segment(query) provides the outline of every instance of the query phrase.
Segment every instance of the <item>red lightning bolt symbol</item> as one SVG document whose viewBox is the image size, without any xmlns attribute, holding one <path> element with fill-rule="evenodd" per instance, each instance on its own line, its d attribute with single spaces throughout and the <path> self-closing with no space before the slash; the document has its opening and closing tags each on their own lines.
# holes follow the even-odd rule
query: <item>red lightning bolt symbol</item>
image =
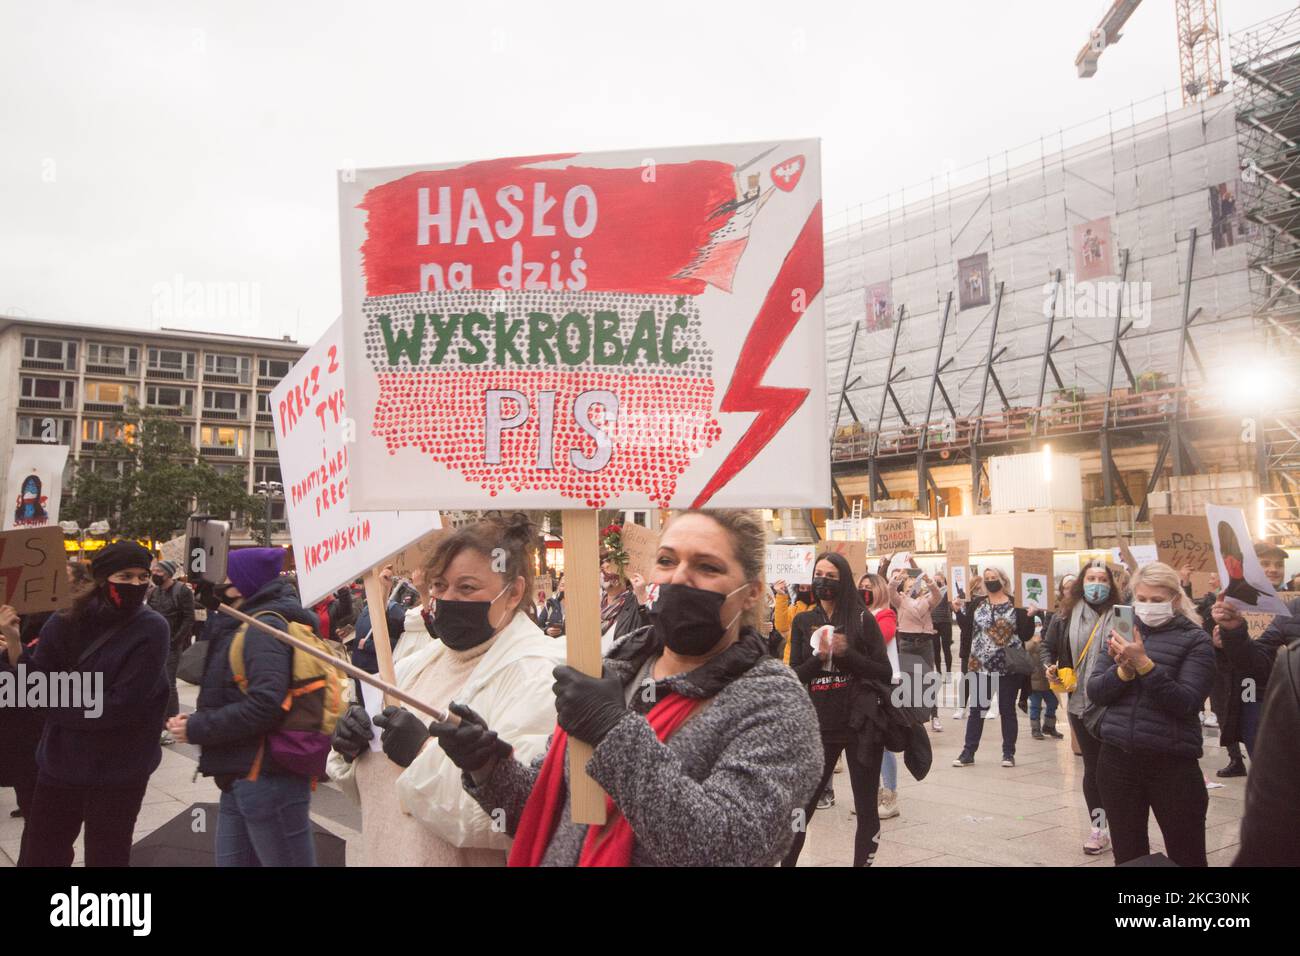
<svg viewBox="0 0 1300 956">
<path fill-rule="evenodd" d="M 772 284 L 743 345 L 729 386 L 720 406 L 722 412 L 758 412 L 751 425 L 691 505 L 699 509 L 720 489 L 753 460 L 798 409 L 809 393 L 809 389 L 766 386 L 760 382 L 803 313 L 794 309 L 791 297 L 795 290 L 802 290 L 804 304 L 813 301 L 821 292 L 823 283 L 822 210 L 820 200 L 810 214 Z"/>
</svg>

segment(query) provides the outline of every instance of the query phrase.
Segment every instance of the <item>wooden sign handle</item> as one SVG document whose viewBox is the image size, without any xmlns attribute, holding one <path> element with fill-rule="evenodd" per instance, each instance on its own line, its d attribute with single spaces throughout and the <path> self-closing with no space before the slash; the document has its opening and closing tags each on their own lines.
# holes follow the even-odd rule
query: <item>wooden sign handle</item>
<svg viewBox="0 0 1300 956">
<path fill-rule="evenodd" d="M 370 612 L 371 638 L 374 644 L 379 670 L 379 677 L 388 684 L 395 685 L 396 681 L 391 644 L 386 613 L 387 597 L 387 590 L 381 577 L 382 566 L 376 566 L 369 571 L 365 578 L 365 591 Z M 385 693 L 385 704 L 393 704 L 397 702 Z"/>
<path fill-rule="evenodd" d="M 573 509 L 562 512 L 565 563 L 567 664 L 582 673 L 596 677 L 602 676 L 598 519 L 597 511 Z M 570 736 L 568 743 L 569 774 L 572 819 L 574 823 L 603 825 L 606 821 L 606 794 L 584 769 L 594 750 L 591 745 Z"/>
</svg>

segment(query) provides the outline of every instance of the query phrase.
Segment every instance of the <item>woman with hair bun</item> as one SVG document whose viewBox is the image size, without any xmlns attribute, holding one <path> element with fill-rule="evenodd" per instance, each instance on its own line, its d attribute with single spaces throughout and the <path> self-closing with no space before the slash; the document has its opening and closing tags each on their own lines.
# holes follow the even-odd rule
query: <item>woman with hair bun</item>
<svg viewBox="0 0 1300 956">
<path fill-rule="evenodd" d="M 564 641 L 546 637 L 530 617 L 535 533 L 523 514 L 507 517 L 489 516 L 442 539 L 421 575 L 434 602 L 431 625 L 437 640 L 396 663 L 396 685 L 416 698 L 438 707 L 455 700 L 451 710 L 464 721 L 488 721 L 525 761 L 542 752 L 555 721 L 552 669 L 564 659 Z M 338 722 L 328 772 L 361 807 L 365 865 L 504 865 L 511 839 L 461 786 L 461 770 L 430 737 L 425 718 L 399 707 L 388 706 L 373 722 L 383 728 L 381 753 L 368 750 L 373 726 L 363 706 L 354 704 Z"/>
</svg>

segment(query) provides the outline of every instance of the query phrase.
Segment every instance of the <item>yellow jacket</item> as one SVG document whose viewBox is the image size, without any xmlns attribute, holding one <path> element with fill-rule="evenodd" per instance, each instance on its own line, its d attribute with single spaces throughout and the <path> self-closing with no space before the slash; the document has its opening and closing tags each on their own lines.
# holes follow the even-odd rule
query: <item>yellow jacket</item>
<svg viewBox="0 0 1300 956">
<path fill-rule="evenodd" d="M 790 655 L 790 636 L 793 617 L 809 609 L 814 605 L 798 601 L 791 604 L 789 595 L 783 592 L 778 592 L 775 596 L 774 619 L 774 626 L 786 640 L 783 656 L 784 662 L 788 664 Z"/>
</svg>

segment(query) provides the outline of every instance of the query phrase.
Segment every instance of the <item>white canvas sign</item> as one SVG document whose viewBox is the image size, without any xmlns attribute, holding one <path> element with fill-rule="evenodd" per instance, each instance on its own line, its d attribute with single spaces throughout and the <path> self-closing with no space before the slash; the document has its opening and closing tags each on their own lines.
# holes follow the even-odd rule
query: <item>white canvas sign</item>
<svg viewBox="0 0 1300 956">
<path fill-rule="evenodd" d="M 14 446 L 7 477 L 2 530 L 30 529 L 58 525 L 64 470 L 69 451 L 68 445 L 18 444 Z"/>
<path fill-rule="evenodd" d="M 773 582 L 783 580 L 790 584 L 810 584 L 813 576 L 816 548 L 811 545 L 769 545 L 766 550 L 766 581 Z"/>
</svg>

